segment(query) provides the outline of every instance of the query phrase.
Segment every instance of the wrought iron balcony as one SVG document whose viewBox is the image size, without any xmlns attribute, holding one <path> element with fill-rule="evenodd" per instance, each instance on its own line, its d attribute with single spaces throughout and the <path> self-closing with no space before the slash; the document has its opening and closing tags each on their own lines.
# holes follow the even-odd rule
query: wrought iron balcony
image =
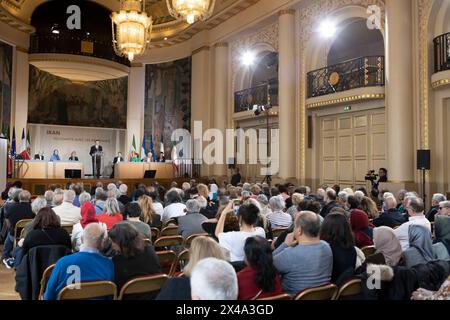
<svg viewBox="0 0 450 320">
<path fill-rule="evenodd" d="M 450 70 L 450 33 L 440 35 L 433 40 L 434 44 L 434 61 L 435 65 L 434 70 L 435 73 L 447 70 Z"/>
<path fill-rule="evenodd" d="M 265 105 L 278 106 L 278 79 L 270 79 L 264 84 L 251 88 L 240 91 L 234 93 L 234 112 L 236 113 L 245 111 L 252 110 L 254 105 Z"/>
<path fill-rule="evenodd" d="M 53 53 L 68 54 L 89 56 L 108 60 L 129 66 L 131 65 L 126 58 L 118 56 L 115 53 L 111 41 L 103 41 L 97 38 L 89 37 L 79 37 L 75 35 L 65 36 L 58 34 L 35 34 L 30 37 L 30 53 Z"/>
<path fill-rule="evenodd" d="M 316 97 L 362 87 L 381 86 L 385 86 L 385 79 L 384 56 L 368 56 L 354 59 L 309 72 L 307 76 L 308 94 L 308 98 Z"/>
</svg>

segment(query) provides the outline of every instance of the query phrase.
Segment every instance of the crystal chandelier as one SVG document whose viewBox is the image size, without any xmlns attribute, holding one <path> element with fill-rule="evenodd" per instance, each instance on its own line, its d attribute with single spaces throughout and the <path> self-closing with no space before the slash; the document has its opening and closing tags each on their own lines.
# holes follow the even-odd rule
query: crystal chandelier
<svg viewBox="0 0 450 320">
<path fill-rule="evenodd" d="M 170 15 L 177 19 L 182 20 L 186 20 L 190 24 L 194 23 L 197 20 L 201 20 L 203 21 L 207 19 L 212 15 L 214 8 L 216 0 L 166 0 L 168 9 Z"/>
<path fill-rule="evenodd" d="M 150 43 L 152 26 L 152 19 L 145 11 L 145 1 L 141 0 L 120 0 L 120 11 L 111 13 L 113 46 L 117 55 L 122 56 L 127 56 L 130 61 L 133 61 L 135 56 L 143 54 Z"/>
</svg>

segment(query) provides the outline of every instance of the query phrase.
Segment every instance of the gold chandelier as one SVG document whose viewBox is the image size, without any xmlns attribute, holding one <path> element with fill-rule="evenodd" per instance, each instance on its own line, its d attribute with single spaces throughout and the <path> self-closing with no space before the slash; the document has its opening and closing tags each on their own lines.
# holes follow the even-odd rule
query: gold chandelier
<svg viewBox="0 0 450 320">
<path fill-rule="evenodd" d="M 145 11 L 145 0 L 121 0 L 120 8 L 121 8 L 119 12 L 114 12 L 111 14 L 113 47 L 117 55 L 122 56 L 127 56 L 130 61 L 133 61 L 136 55 L 142 55 L 145 51 L 150 43 L 153 20 Z"/>
<path fill-rule="evenodd" d="M 212 15 L 214 8 L 215 4 L 215 0 L 166 0 L 168 9 L 170 15 L 179 20 L 186 20 L 190 24 L 194 23 L 197 20 L 201 20 L 203 21 L 207 19 Z"/>
</svg>

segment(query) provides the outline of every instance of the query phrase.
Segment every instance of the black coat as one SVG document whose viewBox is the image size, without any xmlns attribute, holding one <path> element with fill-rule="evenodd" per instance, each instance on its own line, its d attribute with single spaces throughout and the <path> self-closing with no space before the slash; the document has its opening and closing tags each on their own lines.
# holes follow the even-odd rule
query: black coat
<svg viewBox="0 0 450 320">
<path fill-rule="evenodd" d="M 39 297 L 40 283 L 43 273 L 47 267 L 57 262 L 62 257 L 72 253 L 66 246 L 58 245 L 46 245 L 44 246 L 38 246 L 33 248 L 23 257 L 21 262 L 16 271 L 16 285 L 15 289 L 20 295 L 23 300 L 37 300 Z"/>
<path fill-rule="evenodd" d="M 191 293 L 190 278 L 183 276 L 181 277 L 176 277 L 168 279 L 164 285 L 160 292 L 156 298 L 156 300 L 191 300 Z"/>
<path fill-rule="evenodd" d="M 333 200 L 323 206 L 321 212 L 320 210 L 320 214 L 324 219 L 334 207 L 339 207 L 338 203 L 334 200 Z"/>
<path fill-rule="evenodd" d="M 399 226 L 405 222 L 406 222 L 405 218 L 398 210 L 394 208 L 395 209 L 390 209 L 386 212 L 383 212 L 378 218 L 374 219 L 373 223 L 375 227 L 386 226 L 393 228 Z"/>
</svg>

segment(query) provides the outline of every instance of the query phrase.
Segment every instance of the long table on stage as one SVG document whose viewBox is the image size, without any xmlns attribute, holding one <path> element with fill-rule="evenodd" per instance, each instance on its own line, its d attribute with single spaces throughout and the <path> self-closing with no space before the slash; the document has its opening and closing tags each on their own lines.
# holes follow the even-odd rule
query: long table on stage
<svg viewBox="0 0 450 320">
<path fill-rule="evenodd" d="M 26 160 L 16 164 L 18 169 L 17 174 L 18 179 L 65 179 L 65 170 L 81 170 L 81 177 L 84 177 L 84 170 L 82 162 L 70 161 L 71 162 L 57 161 L 51 162 L 36 160 Z"/>
<path fill-rule="evenodd" d="M 172 179 L 175 177 L 172 163 L 145 162 L 121 162 L 115 164 L 115 179 L 143 179 L 146 170 L 155 170 L 156 172 L 155 179 Z"/>
</svg>

